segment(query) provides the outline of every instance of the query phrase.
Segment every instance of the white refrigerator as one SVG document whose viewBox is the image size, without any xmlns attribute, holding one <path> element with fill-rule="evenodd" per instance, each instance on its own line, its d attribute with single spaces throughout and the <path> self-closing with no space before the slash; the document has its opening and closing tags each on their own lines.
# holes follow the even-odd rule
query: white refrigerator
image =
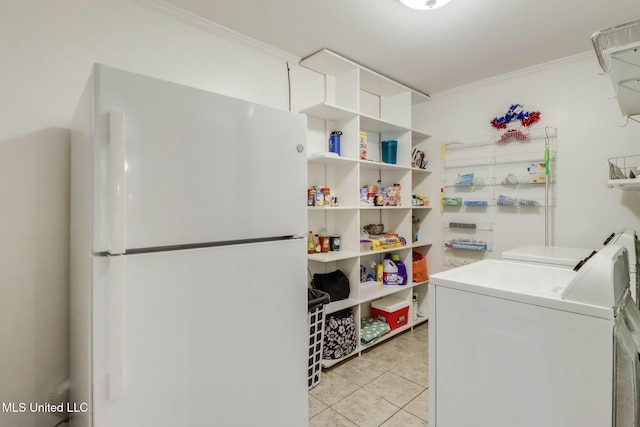
<svg viewBox="0 0 640 427">
<path fill-rule="evenodd" d="M 307 325 L 306 256 L 306 120 L 304 116 L 96 64 L 74 116 L 72 135 L 71 234 L 71 345 L 70 352 L 72 427 L 104 427 L 301 426 L 307 423 L 307 356 L 309 333 Z"/>
</svg>

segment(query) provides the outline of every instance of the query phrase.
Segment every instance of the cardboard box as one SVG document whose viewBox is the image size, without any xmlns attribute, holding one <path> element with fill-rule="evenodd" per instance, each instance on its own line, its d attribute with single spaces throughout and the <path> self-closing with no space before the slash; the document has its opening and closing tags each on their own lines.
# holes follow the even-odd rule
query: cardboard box
<svg viewBox="0 0 640 427">
<path fill-rule="evenodd" d="M 367 160 L 367 133 L 365 132 L 360 132 L 359 137 L 359 159 L 362 160 Z"/>
<path fill-rule="evenodd" d="M 529 183 L 545 183 L 546 179 L 545 173 L 546 169 L 545 163 L 531 163 L 527 170 L 529 174 Z"/>
</svg>

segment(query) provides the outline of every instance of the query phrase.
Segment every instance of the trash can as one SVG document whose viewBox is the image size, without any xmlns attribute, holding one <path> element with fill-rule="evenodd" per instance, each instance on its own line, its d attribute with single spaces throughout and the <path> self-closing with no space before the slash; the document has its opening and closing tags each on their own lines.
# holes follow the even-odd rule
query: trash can
<svg viewBox="0 0 640 427">
<path fill-rule="evenodd" d="M 328 293 L 315 289 L 308 288 L 308 321 L 310 334 L 309 341 L 308 366 L 308 390 L 314 387 L 320 382 L 321 372 L 321 365 L 323 348 L 325 315 L 324 314 L 325 304 L 329 303 L 330 298 Z"/>
</svg>

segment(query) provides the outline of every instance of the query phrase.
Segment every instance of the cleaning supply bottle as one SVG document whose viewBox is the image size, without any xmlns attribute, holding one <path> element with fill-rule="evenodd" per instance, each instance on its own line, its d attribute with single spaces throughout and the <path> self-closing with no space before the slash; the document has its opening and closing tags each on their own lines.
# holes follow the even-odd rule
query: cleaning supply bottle
<svg viewBox="0 0 640 427">
<path fill-rule="evenodd" d="M 408 276 L 406 267 L 404 263 L 400 259 L 400 254 L 392 254 L 391 259 L 395 264 L 397 268 L 398 280 L 397 279 L 398 285 L 407 285 L 408 281 Z"/>
<path fill-rule="evenodd" d="M 394 261 L 389 258 L 385 258 L 383 262 L 383 281 L 384 285 L 389 287 L 398 285 L 398 269 Z"/>
<path fill-rule="evenodd" d="M 383 265 L 381 264 L 376 264 L 375 269 L 375 280 L 381 283 L 382 285 L 383 281 Z"/>
</svg>

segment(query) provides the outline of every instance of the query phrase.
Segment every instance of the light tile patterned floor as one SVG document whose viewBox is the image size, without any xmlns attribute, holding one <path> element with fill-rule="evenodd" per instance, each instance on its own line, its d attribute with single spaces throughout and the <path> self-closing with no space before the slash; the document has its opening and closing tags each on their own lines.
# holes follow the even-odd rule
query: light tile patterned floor
<svg viewBox="0 0 640 427">
<path fill-rule="evenodd" d="M 309 391 L 309 427 L 427 427 L 428 414 L 428 325 L 426 323 L 382 343 L 356 357 L 332 368 L 323 371 L 320 383 Z"/>
</svg>

